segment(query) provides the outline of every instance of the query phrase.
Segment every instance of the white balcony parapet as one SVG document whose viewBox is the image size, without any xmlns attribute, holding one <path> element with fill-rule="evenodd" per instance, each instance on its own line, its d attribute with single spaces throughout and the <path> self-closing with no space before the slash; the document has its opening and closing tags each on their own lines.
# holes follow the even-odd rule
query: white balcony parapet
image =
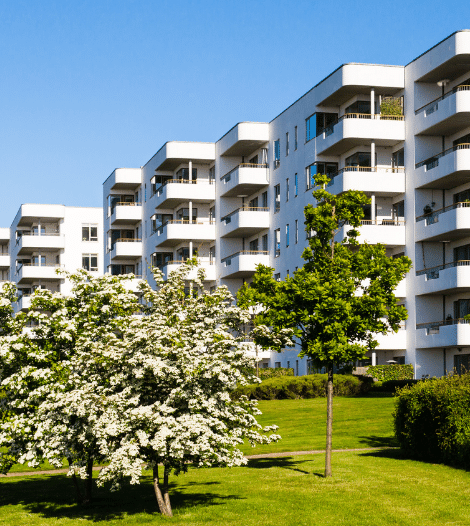
<svg viewBox="0 0 470 526">
<path fill-rule="evenodd" d="M 374 338 L 379 344 L 376 350 L 401 350 L 407 348 L 406 341 L 406 335 L 405 324 L 404 321 L 397 332 L 389 332 L 386 334 L 382 334 L 380 333 L 375 335 Z"/>
<path fill-rule="evenodd" d="M 316 146 L 318 154 L 338 155 L 345 152 L 355 146 L 362 145 L 364 140 L 374 140 L 377 145 L 382 146 L 392 146 L 400 142 L 405 140 L 405 128 L 404 117 L 399 115 L 389 115 L 349 113 L 342 116 L 334 123 L 323 129 L 321 133 L 316 137 Z"/>
<path fill-rule="evenodd" d="M 250 195 L 269 184 L 269 169 L 267 164 L 263 164 L 241 163 L 220 178 L 220 195 L 223 197 L 230 197 L 240 195 Z"/>
<path fill-rule="evenodd" d="M 110 251 L 110 256 L 111 260 L 122 259 L 134 259 L 142 257 L 142 240 L 138 238 L 118 238 L 114 243 Z"/>
<path fill-rule="evenodd" d="M 119 190 L 134 190 L 141 184 L 142 180 L 141 168 L 118 168 L 113 171 L 103 184 L 105 187 L 106 191 Z"/>
<path fill-rule="evenodd" d="M 116 225 L 131 224 L 136 223 L 142 221 L 142 204 L 137 202 L 118 202 L 113 208 L 111 215 L 111 225 Z"/>
<path fill-rule="evenodd" d="M 462 123 L 462 119 L 470 115 L 470 85 L 459 85 L 454 88 L 444 95 L 433 100 L 415 111 L 415 128 L 417 134 L 424 133 L 427 135 L 451 135 L 460 129 L 465 127 Z"/>
<path fill-rule="evenodd" d="M 209 220 L 197 220 L 170 220 L 160 227 L 153 233 L 151 241 L 157 246 L 173 246 L 183 241 L 211 241 L 215 240 L 215 221 Z"/>
<path fill-rule="evenodd" d="M 464 260 L 458 260 L 441 265 L 417 271 L 416 290 L 417 294 L 450 293 L 470 291 L 470 261 Z"/>
<path fill-rule="evenodd" d="M 434 241 L 446 240 L 470 235 L 470 202 L 459 202 L 442 208 L 427 214 L 416 217 L 416 241 L 418 242 L 423 240 Z"/>
<path fill-rule="evenodd" d="M 29 234 L 24 234 L 17 238 L 17 242 L 16 243 L 19 254 L 30 252 L 37 249 L 56 250 L 64 249 L 65 245 L 65 236 L 59 233 L 45 233 L 37 234 L 27 233 Z"/>
<path fill-rule="evenodd" d="M 392 197 L 401 194 L 405 192 L 405 173 L 404 168 L 390 167 L 370 167 L 346 166 L 338 171 L 333 177 L 328 184 L 328 190 L 335 195 L 350 190 L 358 190 L 368 193 L 372 193 L 377 196 Z"/>
<path fill-rule="evenodd" d="M 208 180 L 186 180 L 172 179 L 165 181 L 164 184 L 156 188 L 151 196 L 154 202 L 151 204 L 157 208 L 174 208 L 179 204 L 183 202 L 191 201 L 195 202 L 208 203 L 215 200 L 215 185 Z"/>
<path fill-rule="evenodd" d="M 220 237 L 245 237 L 269 228 L 270 224 L 269 208 L 265 207 L 242 207 L 221 218 Z"/>
<path fill-rule="evenodd" d="M 9 242 L 10 238 L 10 229 L 7 227 L 3 227 L 1 228 L 0 229 L 0 242 L 2 242 L 2 244 Z"/>
<path fill-rule="evenodd" d="M 470 143 L 462 143 L 449 148 L 435 155 L 415 164 L 415 170 L 416 184 L 417 188 L 452 188 L 468 181 L 470 170 Z"/>
<path fill-rule="evenodd" d="M 222 269 L 221 278 L 239 278 L 251 276 L 256 271 L 256 267 L 258 264 L 269 265 L 269 251 L 240 251 L 231 255 L 221 259 Z"/>
<path fill-rule="evenodd" d="M 269 124 L 257 122 L 241 122 L 236 125 L 223 136 L 217 143 L 219 155 L 230 156 L 241 156 L 249 154 L 269 141 Z"/>
<path fill-rule="evenodd" d="M 416 348 L 446 348 L 451 347 L 470 346 L 470 322 L 464 318 L 454 319 L 450 318 L 445 320 L 425 323 L 420 323 L 416 325 Z"/>
<path fill-rule="evenodd" d="M 214 261 L 207 260 L 203 260 L 198 258 L 198 266 L 191 269 L 186 278 L 188 280 L 193 280 L 197 277 L 197 273 L 200 268 L 204 269 L 205 275 L 205 281 L 215 281 L 216 277 L 216 273 L 215 268 Z M 164 280 L 167 280 L 170 273 L 177 270 L 185 262 L 181 260 L 175 261 L 170 260 L 160 267 L 163 273 Z"/>
<path fill-rule="evenodd" d="M 358 238 L 359 243 L 377 244 L 379 243 L 392 247 L 405 245 L 405 221 L 392 218 L 381 218 L 373 220 L 362 220 L 361 225 L 358 229 L 360 234 Z M 348 231 L 353 228 L 349 225 L 344 225 L 336 236 L 337 241 L 345 238 Z"/>
<path fill-rule="evenodd" d="M 10 256 L 7 254 L 0 254 L 0 269 L 6 269 L 10 267 Z"/>
<path fill-rule="evenodd" d="M 57 269 L 61 268 L 61 265 L 57 264 L 49 264 L 43 265 L 28 263 L 24 263 L 17 269 L 17 282 L 20 283 L 28 281 L 40 279 L 54 280 L 58 280 L 65 279 L 61 275 L 57 273 Z"/>
</svg>

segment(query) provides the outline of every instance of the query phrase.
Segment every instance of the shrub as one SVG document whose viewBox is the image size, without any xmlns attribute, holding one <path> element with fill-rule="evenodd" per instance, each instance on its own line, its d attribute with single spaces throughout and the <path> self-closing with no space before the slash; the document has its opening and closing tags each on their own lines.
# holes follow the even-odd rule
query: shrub
<svg viewBox="0 0 470 526">
<path fill-rule="evenodd" d="M 400 98 L 390 97 L 384 97 L 381 102 L 380 109 L 381 114 L 386 115 L 392 115 L 399 116 L 403 114 L 403 110 Z"/>
<path fill-rule="evenodd" d="M 437 462 L 441 462 L 465 468 L 470 468 L 470 373 L 460 376 L 451 376 L 419 382 L 412 386 L 405 387 L 399 390 L 394 413 L 394 424 L 396 437 L 405 453 L 412 458 Z"/>
<path fill-rule="evenodd" d="M 413 364 L 391 364 L 387 365 L 383 365 L 369 366 L 367 369 L 367 374 L 380 381 L 401 380 L 406 380 L 413 379 L 414 375 L 413 368 Z"/>
<path fill-rule="evenodd" d="M 294 376 L 294 368 L 285 368 L 282 367 L 278 368 L 259 368 L 259 377 L 262 381 L 270 378 L 286 376 Z"/>
<path fill-rule="evenodd" d="M 263 400 L 282 399 L 292 399 L 326 397 L 327 374 L 315 374 L 295 377 L 288 376 L 273 378 L 263 381 L 259 384 L 239 387 L 236 392 L 235 396 L 245 395 L 253 399 Z M 354 376 L 342 375 L 335 375 L 334 380 L 334 396 L 351 396 L 360 394 L 367 390 L 366 384 L 370 382 L 364 382 Z"/>
</svg>

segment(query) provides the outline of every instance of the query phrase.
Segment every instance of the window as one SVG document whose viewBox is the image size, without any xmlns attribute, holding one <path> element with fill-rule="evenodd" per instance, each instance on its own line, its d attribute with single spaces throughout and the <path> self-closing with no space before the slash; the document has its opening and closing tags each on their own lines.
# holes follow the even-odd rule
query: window
<svg viewBox="0 0 470 526">
<path fill-rule="evenodd" d="M 296 173 L 294 178 L 295 192 L 295 197 L 297 197 L 298 193 L 298 174 Z"/>
<path fill-rule="evenodd" d="M 281 362 L 275 362 L 275 368 L 280 368 L 281 366 Z"/>
<path fill-rule="evenodd" d="M 135 269 L 134 265 L 130 265 L 124 264 L 123 265 L 117 264 L 113 264 L 108 267 L 108 272 L 110 272 L 112 276 L 113 275 L 134 274 L 135 274 Z"/>
<path fill-rule="evenodd" d="M 274 142 L 274 168 L 277 168 L 280 164 L 280 141 L 279 139 Z"/>
<path fill-rule="evenodd" d="M 289 178 L 286 178 L 286 202 L 289 201 Z"/>
<path fill-rule="evenodd" d="M 289 224 L 286 224 L 286 247 L 289 247 L 289 231 L 290 229 Z"/>
<path fill-rule="evenodd" d="M 176 219 L 181 220 L 189 222 L 189 208 L 180 208 L 176 213 Z M 192 208 L 192 220 L 194 223 L 197 219 L 197 208 Z"/>
<path fill-rule="evenodd" d="M 357 152 L 350 156 L 345 159 L 345 167 L 358 167 L 371 168 L 371 152 Z"/>
<path fill-rule="evenodd" d="M 469 189 L 453 194 L 453 202 L 456 203 L 460 203 L 465 202 L 470 200 L 470 189 Z"/>
<path fill-rule="evenodd" d="M 297 126 L 295 126 L 294 133 L 294 150 L 297 150 L 298 146 L 298 130 Z"/>
<path fill-rule="evenodd" d="M 91 272 L 98 271 L 98 255 L 96 254 L 82 254 L 82 268 L 86 270 Z"/>
<path fill-rule="evenodd" d="M 274 247 L 275 257 L 279 257 L 280 255 L 280 229 L 276 229 L 275 231 L 274 229 Z"/>
<path fill-rule="evenodd" d="M 215 262 L 216 251 L 216 247 L 215 246 L 211 246 L 209 249 L 209 260 L 210 264 L 214 264 Z"/>
<path fill-rule="evenodd" d="M 249 208 L 252 208 L 257 209 L 258 207 L 258 196 L 256 196 L 256 197 L 250 200 L 249 203 Z"/>
<path fill-rule="evenodd" d="M 177 171 L 175 175 L 175 179 L 181 181 L 189 181 L 189 168 L 181 168 L 181 169 Z M 197 180 L 197 168 L 192 168 L 192 180 L 195 181 Z"/>
<path fill-rule="evenodd" d="M 454 355 L 454 368 L 456 371 L 458 375 L 460 375 L 470 371 L 470 354 L 458 354 Z"/>
<path fill-rule="evenodd" d="M 470 244 L 465 245 L 453 248 L 454 256 L 454 261 L 469 261 L 470 259 Z"/>
<path fill-rule="evenodd" d="M 287 269 L 286 272 L 286 276 L 288 279 L 289 275 L 289 269 Z"/>
<path fill-rule="evenodd" d="M 314 114 L 307 119 L 306 120 L 306 142 L 308 142 L 315 137 L 316 129 L 316 114 Z"/>
<path fill-rule="evenodd" d="M 402 148 L 392 154 L 392 171 L 394 172 L 398 171 L 399 168 L 404 168 L 404 148 Z"/>
<path fill-rule="evenodd" d="M 325 174 L 331 179 L 337 174 L 338 170 L 338 163 L 331 163 L 317 162 L 307 167 L 307 178 L 306 176 L 307 191 L 315 186 L 315 178 L 316 174 Z"/>
<path fill-rule="evenodd" d="M 275 275 L 274 273 L 274 277 L 275 281 L 279 281 L 277 282 L 281 281 L 280 273 L 276 273 Z"/>
<path fill-rule="evenodd" d="M 299 243 L 298 242 L 298 220 L 295 220 L 295 244 Z"/>
<path fill-rule="evenodd" d="M 266 234 L 262 236 L 262 249 L 264 252 L 268 252 L 268 235 Z"/>
<path fill-rule="evenodd" d="M 214 184 L 215 180 L 215 166 L 211 166 L 209 170 L 209 184 Z"/>
<path fill-rule="evenodd" d="M 289 154 L 289 134 L 287 131 L 286 136 L 286 156 L 290 155 Z"/>
<path fill-rule="evenodd" d="M 306 168 L 306 189 L 308 190 L 312 189 L 315 185 L 315 176 L 317 172 L 317 168 L 315 164 L 312 164 Z"/>
<path fill-rule="evenodd" d="M 371 112 L 371 105 L 370 101 L 356 101 L 345 109 L 345 113 L 348 114 L 354 113 L 355 114 L 370 114 Z"/>
<path fill-rule="evenodd" d="M 404 218 L 404 201 L 400 201 L 400 202 L 394 204 L 393 207 L 393 217 L 396 218 Z"/>
<path fill-rule="evenodd" d="M 280 184 L 276 184 L 274 188 L 274 211 L 275 213 L 279 211 L 280 209 Z"/>
<path fill-rule="evenodd" d="M 249 250 L 252 252 L 258 252 L 258 239 L 256 239 L 249 242 Z"/>
<path fill-rule="evenodd" d="M 160 267 L 165 266 L 168 262 L 173 260 L 173 252 L 160 252 L 156 253 L 151 254 L 151 266 L 154 267 Z"/>
<path fill-rule="evenodd" d="M 266 191 L 261 194 L 261 206 L 264 208 L 268 208 L 268 195 L 267 191 Z"/>
</svg>

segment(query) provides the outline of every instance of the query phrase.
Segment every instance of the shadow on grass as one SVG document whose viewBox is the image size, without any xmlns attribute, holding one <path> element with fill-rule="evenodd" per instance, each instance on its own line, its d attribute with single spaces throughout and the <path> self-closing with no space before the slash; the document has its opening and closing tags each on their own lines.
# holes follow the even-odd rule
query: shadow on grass
<svg viewBox="0 0 470 526">
<path fill-rule="evenodd" d="M 363 444 L 368 447 L 398 447 L 398 442 L 395 437 L 386 437 L 370 435 L 371 436 L 360 436 L 358 437 L 361 444 Z"/>
<path fill-rule="evenodd" d="M 247 465 L 251 468 L 258 469 L 263 469 L 274 468 L 274 467 L 296 471 L 302 473 L 309 474 L 311 472 L 300 469 L 296 467 L 307 462 L 311 462 L 311 460 L 294 460 L 293 457 L 277 457 L 272 458 L 250 459 Z"/>
<path fill-rule="evenodd" d="M 76 494 L 71 479 L 61 475 L 35 477 L 8 479 L 7 483 L 0 482 L 0 507 L 8 505 L 20 505 L 30 513 L 34 513 L 46 518 L 55 518 L 84 519 L 95 522 L 105 522 L 118 519 L 125 521 L 127 517 L 138 514 L 146 514 L 160 516 L 153 489 L 151 476 L 142 477 L 140 485 L 123 484 L 122 490 L 115 492 L 110 492 L 108 488 L 99 488 L 93 485 L 93 502 L 89 505 L 79 505 L 76 501 Z M 206 487 L 220 484 L 216 481 L 200 483 L 191 482 L 179 484 L 176 479 L 170 486 L 170 495 L 173 511 L 183 511 L 187 508 L 198 506 L 218 505 L 227 500 L 240 499 L 238 495 L 224 495 L 213 492 L 206 491 Z M 202 487 L 197 491 L 196 486 Z"/>
</svg>

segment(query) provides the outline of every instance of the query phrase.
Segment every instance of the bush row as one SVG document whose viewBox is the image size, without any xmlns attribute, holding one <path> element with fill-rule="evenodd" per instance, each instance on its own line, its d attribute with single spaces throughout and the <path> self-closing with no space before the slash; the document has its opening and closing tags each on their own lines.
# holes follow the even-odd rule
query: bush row
<svg viewBox="0 0 470 526">
<path fill-rule="evenodd" d="M 278 368 L 259 368 L 259 379 L 264 380 L 271 378 L 289 376 L 294 377 L 294 368 L 289 368 L 280 367 Z"/>
<path fill-rule="evenodd" d="M 245 395 L 252 399 L 264 400 L 283 399 L 293 399 L 322 397 L 326 396 L 327 374 L 315 374 L 295 377 L 281 377 L 268 379 L 258 384 L 239 387 L 234 393 L 234 397 Z M 351 375 L 334 375 L 334 395 L 341 396 L 351 396 L 367 392 L 373 382 L 370 380 L 363 380 Z"/>
<path fill-rule="evenodd" d="M 394 415 L 395 433 L 402 449 L 412 458 L 436 462 L 442 462 L 468 469 L 470 468 L 470 373 L 460 376 L 452 376 L 418 382 L 416 385 L 402 388 L 398 393 Z"/>
<path fill-rule="evenodd" d="M 388 365 L 383 365 L 369 366 L 367 369 L 367 374 L 376 379 L 380 381 L 399 380 L 406 380 L 413 379 L 414 375 L 413 366 L 412 364 L 390 364 Z"/>
</svg>

